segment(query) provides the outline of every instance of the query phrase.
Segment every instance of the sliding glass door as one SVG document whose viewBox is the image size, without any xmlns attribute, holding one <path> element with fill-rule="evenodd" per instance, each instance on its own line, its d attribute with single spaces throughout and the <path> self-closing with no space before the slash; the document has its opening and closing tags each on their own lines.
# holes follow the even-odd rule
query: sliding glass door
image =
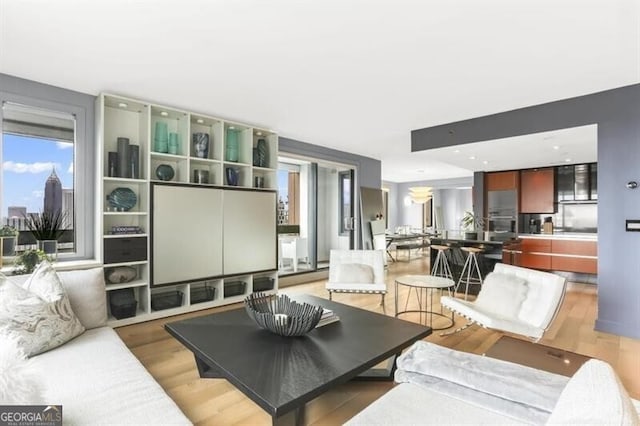
<svg viewBox="0 0 640 426">
<path fill-rule="evenodd" d="M 278 178 L 279 194 L 278 228 L 279 238 L 279 275 L 309 272 L 328 267 L 330 249 L 348 249 L 354 247 L 354 185 L 355 171 L 347 166 L 327 163 L 307 159 L 280 157 L 279 162 Z"/>
</svg>

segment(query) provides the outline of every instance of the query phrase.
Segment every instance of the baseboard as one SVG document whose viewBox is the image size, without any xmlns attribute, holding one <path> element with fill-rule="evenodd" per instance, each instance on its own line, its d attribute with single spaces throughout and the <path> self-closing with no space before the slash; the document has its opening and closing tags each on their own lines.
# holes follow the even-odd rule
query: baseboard
<svg viewBox="0 0 640 426">
<path fill-rule="evenodd" d="M 323 270 L 301 273 L 292 275 L 280 276 L 278 279 L 278 288 L 283 288 L 294 285 L 310 282 L 322 280 L 326 280 L 328 277 L 328 269 L 323 269 Z"/>
<path fill-rule="evenodd" d="M 632 338 L 636 339 L 640 339 L 640 329 L 636 326 L 624 324 L 617 322 L 610 321 L 597 319 L 595 322 L 595 330 L 599 331 Z"/>
</svg>

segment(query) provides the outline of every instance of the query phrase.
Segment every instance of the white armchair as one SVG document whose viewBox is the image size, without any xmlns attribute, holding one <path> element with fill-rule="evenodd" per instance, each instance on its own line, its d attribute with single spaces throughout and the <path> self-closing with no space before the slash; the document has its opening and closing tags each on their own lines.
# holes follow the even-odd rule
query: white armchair
<svg viewBox="0 0 640 426">
<path fill-rule="evenodd" d="M 476 300 L 472 302 L 445 296 L 441 298 L 441 305 L 470 320 L 466 325 L 451 332 L 441 334 L 446 335 L 460 331 L 474 324 L 478 324 L 484 327 L 505 331 L 526 336 L 536 341 L 540 339 L 553 321 L 563 301 L 566 288 L 566 279 L 562 277 L 551 273 L 499 263 L 495 266 L 494 271 L 486 276 L 480 292 Z"/>
<path fill-rule="evenodd" d="M 332 293 L 362 293 L 381 294 L 381 304 L 384 308 L 384 300 L 387 290 L 386 284 L 384 278 L 384 257 L 385 255 L 383 250 L 330 250 L 329 280 L 326 285 L 330 301 L 332 298 Z"/>
</svg>

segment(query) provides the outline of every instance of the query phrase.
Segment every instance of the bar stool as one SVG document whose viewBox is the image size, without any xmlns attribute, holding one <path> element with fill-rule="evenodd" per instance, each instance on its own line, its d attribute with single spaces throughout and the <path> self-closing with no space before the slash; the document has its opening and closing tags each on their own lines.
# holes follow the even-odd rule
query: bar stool
<svg viewBox="0 0 640 426">
<path fill-rule="evenodd" d="M 460 286 L 464 281 L 465 285 L 465 295 L 464 299 L 467 300 L 469 285 L 474 284 L 482 285 L 483 281 L 477 258 L 477 254 L 481 253 L 483 250 L 477 247 L 461 247 L 461 250 L 468 253 L 455 290 L 457 293 Z"/>
<path fill-rule="evenodd" d="M 431 248 L 437 250 L 437 254 L 432 268 L 431 269 L 431 276 L 438 276 L 450 279 L 453 279 L 452 273 L 447 258 L 446 253 L 449 249 L 449 246 L 441 245 L 431 245 Z"/>
</svg>

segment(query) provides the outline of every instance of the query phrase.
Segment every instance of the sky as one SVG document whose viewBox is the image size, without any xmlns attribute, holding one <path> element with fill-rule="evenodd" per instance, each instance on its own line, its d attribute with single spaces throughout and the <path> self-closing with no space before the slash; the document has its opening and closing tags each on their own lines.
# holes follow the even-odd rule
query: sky
<svg viewBox="0 0 640 426">
<path fill-rule="evenodd" d="M 6 217 L 9 206 L 26 206 L 28 212 L 39 212 L 43 210 L 44 189 L 46 181 L 54 167 L 58 176 L 62 183 L 62 188 L 73 188 L 73 144 L 69 143 L 4 134 L 3 140 L 2 165 L 2 203 L 0 213 L 2 217 Z"/>
</svg>

